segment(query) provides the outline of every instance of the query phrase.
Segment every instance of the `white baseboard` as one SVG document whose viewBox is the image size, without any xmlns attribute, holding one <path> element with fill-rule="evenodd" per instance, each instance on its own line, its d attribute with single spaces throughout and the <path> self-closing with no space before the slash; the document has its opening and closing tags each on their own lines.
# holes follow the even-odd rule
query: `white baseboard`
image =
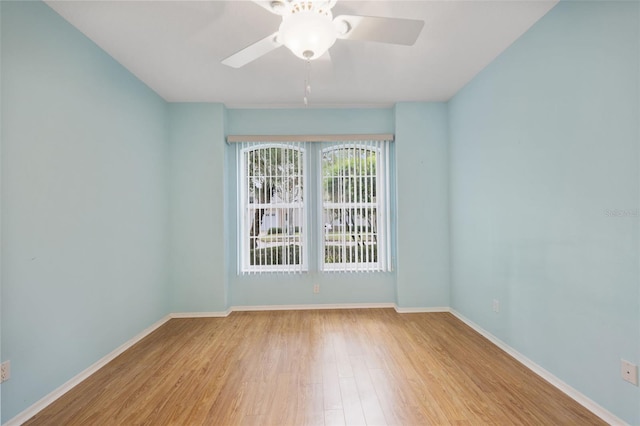
<svg viewBox="0 0 640 426">
<path fill-rule="evenodd" d="M 229 309 L 233 312 L 252 311 L 267 311 L 290 310 L 318 310 L 341 309 L 360 309 L 383 308 L 395 308 L 395 303 L 347 303 L 345 304 L 313 304 L 291 305 L 263 305 L 235 306 Z"/>
<path fill-rule="evenodd" d="M 22 424 L 59 398 L 87 378 L 128 349 L 168 321 L 171 317 L 168 315 L 145 329 L 129 340 L 93 364 L 35 403 L 5 423 L 3 426 L 17 426 Z"/>
<path fill-rule="evenodd" d="M 417 313 L 439 313 L 450 312 L 450 307 L 431 307 L 427 308 L 413 307 L 409 307 L 405 308 L 394 305 L 395 311 L 402 314 Z"/>
<path fill-rule="evenodd" d="M 231 309 L 225 311 L 215 312 L 217 311 L 211 312 L 193 312 L 173 313 L 169 314 L 170 318 L 216 318 L 227 317 L 231 313 Z"/>
<path fill-rule="evenodd" d="M 478 325 L 451 308 L 450 312 L 460 320 L 514 358 L 526 367 L 535 373 L 580 404 L 600 418 L 611 425 L 618 426 L 628 425 L 627 423 L 610 412 L 545 369 L 534 362 Z"/>
<path fill-rule="evenodd" d="M 225 311 L 218 312 L 214 311 L 210 312 L 194 312 L 174 313 L 170 314 L 170 318 L 198 318 L 221 317 L 226 317 L 233 312 L 271 311 L 296 310 L 318 310 L 341 309 L 356 309 L 379 308 L 396 308 L 395 303 L 349 303 L 345 304 L 311 304 L 289 305 L 257 305 L 235 306 L 231 307 Z"/>
</svg>

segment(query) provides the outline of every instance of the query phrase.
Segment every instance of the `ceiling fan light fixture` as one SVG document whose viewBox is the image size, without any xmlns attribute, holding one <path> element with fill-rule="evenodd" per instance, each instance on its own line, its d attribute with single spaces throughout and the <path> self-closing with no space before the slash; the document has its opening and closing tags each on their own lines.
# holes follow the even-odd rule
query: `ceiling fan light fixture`
<svg viewBox="0 0 640 426">
<path fill-rule="evenodd" d="M 279 40 L 298 57 L 305 60 L 313 60 L 318 58 L 324 54 L 336 41 L 336 30 L 332 21 L 332 16 L 330 12 L 326 12 L 320 13 L 313 10 L 303 10 L 296 13 L 283 17 L 279 30 Z"/>
</svg>

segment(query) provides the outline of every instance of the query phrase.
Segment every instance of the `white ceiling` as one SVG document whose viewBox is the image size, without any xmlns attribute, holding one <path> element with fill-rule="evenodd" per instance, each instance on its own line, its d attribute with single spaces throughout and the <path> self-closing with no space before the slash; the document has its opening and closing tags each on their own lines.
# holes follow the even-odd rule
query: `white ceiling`
<svg viewBox="0 0 640 426">
<path fill-rule="evenodd" d="M 238 70 L 220 64 L 222 59 L 278 30 L 280 18 L 250 1 L 99 1 L 50 0 L 46 3 L 166 100 L 174 102 L 220 102 L 232 107 L 302 106 L 306 65 L 283 46 Z M 333 9 L 334 15 L 347 14 L 423 19 L 425 26 L 415 45 L 410 47 L 368 42 L 340 40 L 330 49 L 331 61 L 313 61 L 311 67 L 312 92 L 309 100 L 311 106 L 382 106 L 401 101 L 445 101 L 449 99 L 556 4 L 558 0 L 444 1 L 358 1 L 340 0 Z"/>
</svg>

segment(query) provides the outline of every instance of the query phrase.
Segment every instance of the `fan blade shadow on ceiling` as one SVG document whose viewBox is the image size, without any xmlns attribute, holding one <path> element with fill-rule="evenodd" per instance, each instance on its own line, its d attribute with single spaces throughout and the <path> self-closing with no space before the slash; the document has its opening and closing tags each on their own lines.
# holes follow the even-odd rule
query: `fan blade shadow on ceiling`
<svg viewBox="0 0 640 426">
<path fill-rule="evenodd" d="M 176 3 L 181 7 L 180 12 L 184 17 L 184 21 L 189 23 L 188 34 L 188 40 L 203 44 L 207 44 L 211 38 L 212 29 L 216 27 L 224 17 L 228 6 L 226 2 L 218 1 L 188 1 L 184 0 Z"/>
<path fill-rule="evenodd" d="M 416 41 L 424 26 L 424 21 L 418 20 L 400 18 L 378 17 L 351 15 L 339 15 L 334 20 L 338 29 L 337 38 L 349 40 L 358 40 L 412 46 Z"/>
<path fill-rule="evenodd" d="M 231 55 L 223 60 L 222 64 L 235 68 L 239 68 L 278 48 L 283 45 L 277 41 L 278 31 L 268 36 Z"/>
<path fill-rule="evenodd" d="M 311 72 L 312 80 L 325 83 L 331 81 L 334 76 L 334 65 L 329 51 L 328 51 L 317 59 L 312 61 L 311 62 Z"/>
</svg>

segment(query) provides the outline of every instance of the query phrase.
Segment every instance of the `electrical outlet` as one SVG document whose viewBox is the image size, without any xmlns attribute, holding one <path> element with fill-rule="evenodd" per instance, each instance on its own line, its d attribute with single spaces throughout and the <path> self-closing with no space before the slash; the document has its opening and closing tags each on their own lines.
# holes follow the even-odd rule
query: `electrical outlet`
<svg viewBox="0 0 640 426">
<path fill-rule="evenodd" d="M 500 310 L 500 303 L 498 299 L 494 299 L 492 308 L 493 312 L 498 313 Z"/>
<path fill-rule="evenodd" d="M 318 284 L 314 284 L 313 288 L 313 292 L 314 294 L 318 294 L 320 291 L 320 285 Z"/>
<path fill-rule="evenodd" d="M 630 362 L 623 359 L 621 361 L 621 375 L 624 380 L 638 387 L 638 369 L 637 365 L 633 364 Z"/>
<path fill-rule="evenodd" d="M 10 361 L 5 361 L 0 364 L 0 383 L 2 383 L 10 379 Z"/>
</svg>

